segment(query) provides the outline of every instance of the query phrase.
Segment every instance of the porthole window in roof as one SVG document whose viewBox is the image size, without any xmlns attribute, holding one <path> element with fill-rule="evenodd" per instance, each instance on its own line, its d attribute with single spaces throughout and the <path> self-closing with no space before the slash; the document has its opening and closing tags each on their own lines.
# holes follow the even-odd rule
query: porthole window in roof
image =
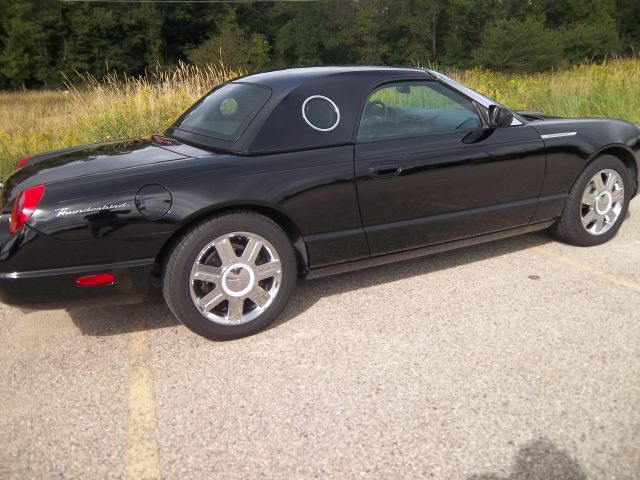
<svg viewBox="0 0 640 480">
<path fill-rule="evenodd" d="M 302 107 L 302 114 L 304 119 L 308 125 L 316 130 L 325 132 L 333 130 L 339 124 L 340 118 L 340 113 L 336 104 L 330 99 L 326 97 L 318 95 L 314 95 L 305 100 Z"/>
</svg>

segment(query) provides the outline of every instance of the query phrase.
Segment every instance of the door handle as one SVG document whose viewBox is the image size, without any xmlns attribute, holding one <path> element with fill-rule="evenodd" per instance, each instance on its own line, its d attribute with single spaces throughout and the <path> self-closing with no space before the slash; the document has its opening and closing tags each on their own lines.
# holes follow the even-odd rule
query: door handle
<svg viewBox="0 0 640 480">
<path fill-rule="evenodd" d="M 387 163 L 383 164 L 377 164 L 370 166 L 369 170 L 370 174 L 375 176 L 382 177 L 387 177 L 396 176 L 400 174 L 403 170 L 396 164 Z"/>
</svg>

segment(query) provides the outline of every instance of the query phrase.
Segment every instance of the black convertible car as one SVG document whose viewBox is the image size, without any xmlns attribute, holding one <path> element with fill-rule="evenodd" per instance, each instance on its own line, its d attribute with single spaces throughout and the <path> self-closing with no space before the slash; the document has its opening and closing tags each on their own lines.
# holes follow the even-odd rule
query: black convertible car
<svg viewBox="0 0 640 480">
<path fill-rule="evenodd" d="M 288 301 L 299 276 L 309 278 L 409 258 L 550 227 L 562 240 L 585 246 L 603 243 L 616 234 L 638 189 L 640 154 L 640 127 L 623 121 L 600 119 L 560 119 L 529 112 L 514 112 L 437 72 L 417 68 L 330 67 L 286 70 L 247 76 L 216 87 L 180 117 L 164 134 L 141 140 L 82 146 L 22 158 L 2 187 L 0 226 L 0 295 L 5 303 L 36 309 L 125 302 L 143 298 L 152 284 L 160 287 L 171 310 L 187 327 L 211 339 L 231 339 L 255 333 L 275 320 Z"/>
</svg>

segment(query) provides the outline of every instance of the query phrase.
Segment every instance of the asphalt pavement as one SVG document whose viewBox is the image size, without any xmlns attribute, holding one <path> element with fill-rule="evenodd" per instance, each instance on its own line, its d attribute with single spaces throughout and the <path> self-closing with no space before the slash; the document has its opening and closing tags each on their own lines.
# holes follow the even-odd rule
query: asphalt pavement
<svg viewBox="0 0 640 480">
<path fill-rule="evenodd" d="M 141 305 L 86 310 L 25 313 L 2 305 L 0 312 L 0 479 L 254 479 L 361 478 L 384 479 L 535 480 L 640 479 L 640 200 L 633 201 L 630 216 L 613 242 L 598 247 L 578 248 L 559 243 L 543 232 L 401 263 L 302 283 L 278 324 L 254 337 L 223 343 L 207 342 L 177 323 L 159 297 Z"/>
</svg>

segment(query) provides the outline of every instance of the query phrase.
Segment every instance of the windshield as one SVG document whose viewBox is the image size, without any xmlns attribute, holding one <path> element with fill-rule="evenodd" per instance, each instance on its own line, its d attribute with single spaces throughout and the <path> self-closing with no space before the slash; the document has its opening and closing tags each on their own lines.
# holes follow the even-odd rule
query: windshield
<svg viewBox="0 0 640 480">
<path fill-rule="evenodd" d="M 270 89 L 261 86 L 238 83 L 229 83 L 215 90 L 198 102 L 181 117 L 173 126 L 177 129 L 210 137 L 226 140 L 237 140 L 241 135 L 270 97 L 271 93 Z"/>
</svg>

